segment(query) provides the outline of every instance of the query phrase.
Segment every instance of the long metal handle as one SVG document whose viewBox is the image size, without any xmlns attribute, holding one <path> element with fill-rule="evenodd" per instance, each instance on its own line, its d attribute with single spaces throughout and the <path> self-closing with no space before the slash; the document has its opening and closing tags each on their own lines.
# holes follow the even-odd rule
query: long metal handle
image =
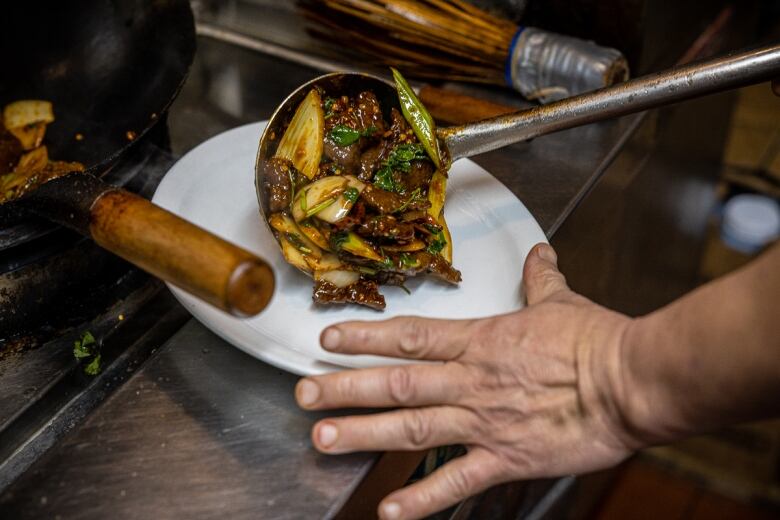
<svg viewBox="0 0 780 520">
<path fill-rule="evenodd" d="M 770 46 L 671 69 L 662 72 L 637 78 L 624 83 L 519 112 L 465 125 L 439 129 L 438 134 L 447 146 L 453 160 L 486 152 L 511 144 L 554 132 L 675 103 L 681 101 L 772 79 L 780 76 L 780 44 Z"/>
</svg>

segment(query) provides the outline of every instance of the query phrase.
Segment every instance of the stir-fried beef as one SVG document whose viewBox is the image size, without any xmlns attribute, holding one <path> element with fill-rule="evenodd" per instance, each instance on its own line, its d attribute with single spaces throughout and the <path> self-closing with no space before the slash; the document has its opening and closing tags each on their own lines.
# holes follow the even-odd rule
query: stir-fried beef
<svg viewBox="0 0 780 520">
<path fill-rule="evenodd" d="M 363 92 L 356 96 L 329 97 L 326 92 L 320 92 L 314 107 L 320 107 L 323 119 L 322 156 L 316 168 L 306 170 L 310 178 L 303 177 L 289 161 L 272 160 L 266 167 L 266 190 L 271 211 L 278 213 L 270 221 L 288 261 L 315 278 L 313 300 L 317 303 L 353 303 L 383 310 L 386 301 L 379 291 L 379 285 L 403 285 L 408 277 L 429 274 L 451 283 L 459 283 L 461 273 L 450 265 L 451 247 L 446 248 L 443 215 L 428 215 L 432 200 L 439 205 L 443 200 L 443 194 L 432 191 L 431 183 L 436 170 L 427 150 L 399 111 L 391 108 L 389 124 L 383 118 L 382 110 L 373 92 Z"/>
<path fill-rule="evenodd" d="M 415 231 L 413 224 L 399 222 L 393 215 L 378 215 L 368 219 L 361 225 L 357 229 L 357 233 L 362 236 L 377 238 L 390 239 L 400 241 L 409 241 L 414 239 Z"/>
<path fill-rule="evenodd" d="M 359 141 L 347 146 L 339 146 L 327 133 L 323 145 L 323 155 L 330 161 L 337 164 L 347 171 L 346 173 L 354 173 L 360 170 L 361 150 L 361 142 Z"/>
<path fill-rule="evenodd" d="M 429 214 L 423 210 L 414 210 L 412 211 L 408 211 L 400 214 L 399 218 L 402 222 L 411 223 L 424 229 L 425 234 L 434 234 L 441 231 L 441 225 Z"/>
<path fill-rule="evenodd" d="M 294 174 L 294 167 L 290 161 L 280 158 L 274 158 L 264 164 L 265 170 L 265 187 L 269 208 L 273 212 L 282 211 L 290 205 L 293 186 L 292 185 Z"/>
<path fill-rule="evenodd" d="M 346 303 L 353 303 L 362 305 L 381 310 L 385 308 L 385 298 L 379 293 L 377 281 L 369 280 L 361 280 L 343 288 L 338 288 L 333 284 L 324 280 L 320 280 L 315 283 L 313 294 L 313 300 L 317 303 L 323 304 Z"/>
<path fill-rule="evenodd" d="M 372 185 L 367 185 L 361 195 L 367 205 L 381 214 L 392 214 L 404 210 L 421 210 L 430 207 L 430 203 L 426 200 L 418 198 L 412 199 L 408 198 L 406 199 L 399 195 L 382 189 Z"/>
<path fill-rule="evenodd" d="M 355 99 L 344 96 L 330 100 L 330 111 L 325 120 L 325 133 L 329 133 L 334 127 L 341 125 L 364 132 L 370 129 L 379 134 L 384 133 L 386 129 L 379 103 L 374 93 L 365 91 L 360 93 Z"/>
<path fill-rule="evenodd" d="M 385 137 L 389 139 L 395 144 L 410 140 L 414 133 L 402 115 L 397 109 L 393 108 L 391 111 L 391 125 L 389 130 Z"/>
<path fill-rule="evenodd" d="M 434 172 L 434 166 L 430 161 L 424 160 L 416 160 L 411 162 L 411 166 L 410 171 L 402 175 L 399 182 L 402 183 L 407 193 L 415 192 L 413 190 L 418 190 L 427 189 L 427 187 L 430 183 Z"/>
<path fill-rule="evenodd" d="M 422 273 L 432 274 L 450 283 L 456 284 L 461 281 L 461 273 L 439 255 L 435 255 L 425 251 L 406 254 L 405 256 L 399 255 L 392 257 L 396 272 L 403 274 L 410 277 Z"/>
<path fill-rule="evenodd" d="M 355 110 L 359 124 L 358 129 L 363 130 L 367 130 L 373 128 L 376 132 L 382 134 L 385 130 L 385 123 L 382 115 L 382 111 L 379 103 L 374 93 L 366 91 L 359 94 L 355 104 Z"/>
<path fill-rule="evenodd" d="M 439 255 L 434 255 L 427 252 L 417 253 L 417 258 L 425 268 L 425 272 L 432 274 L 450 283 L 456 284 L 460 282 L 462 278 L 460 271 L 456 269 Z"/>
<path fill-rule="evenodd" d="M 377 271 L 376 274 L 370 276 L 370 278 L 380 285 L 403 286 L 407 278 L 404 274 L 392 271 Z"/>
<path fill-rule="evenodd" d="M 361 181 L 368 182 L 372 180 L 375 173 L 381 164 L 386 158 L 391 149 L 389 141 L 381 141 L 380 143 L 367 149 L 360 157 L 360 170 L 358 177 Z"/>
</svg>

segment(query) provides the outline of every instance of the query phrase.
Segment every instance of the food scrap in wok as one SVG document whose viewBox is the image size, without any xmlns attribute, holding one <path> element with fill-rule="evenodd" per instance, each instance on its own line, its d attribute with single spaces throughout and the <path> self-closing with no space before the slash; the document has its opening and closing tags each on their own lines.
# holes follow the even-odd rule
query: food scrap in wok
<svg viewBox="0 0 780 520">
<path fill-rule="evenodd" d="M 53 161 L 49 159 L 46 146 L 42 145 L 47 125 L 55 120 L 51 103 L 37 100 L 21 100 L 5 106 L 0 124 L 0 204 L 19 197 L 50 179 L 75 171 L 83 171 L 84 167 L 81 163 L 75 162 Z"/>
<path fill-rule="evenodd" d="M 432 119 L 401 75 L 394 70 L 401 111 L 392 108 L 386 121 L 376 94 L 368 90 L 349 96 L 313 88 L 299 105 L 281 139 L 274 157 L 263 164 L 269 222 L 288 262 L 315 279 L 313 298 L 316 303 L 353 303 L 383 310 L 386 301 L 379 291 L 380 284 L 402 286 L 407 278 L 428 273 L 455 285 L 461 280 L 461 273 L 452 267 L 452 243 L 443 211 L 446 188 L 448 162 L 439 148 Z"/>
</svg>

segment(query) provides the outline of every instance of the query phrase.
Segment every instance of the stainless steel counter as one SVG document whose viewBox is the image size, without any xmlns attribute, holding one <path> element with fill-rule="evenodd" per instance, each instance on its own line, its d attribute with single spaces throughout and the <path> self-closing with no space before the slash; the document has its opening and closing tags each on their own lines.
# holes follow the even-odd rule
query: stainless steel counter
<svg viewBox="0 0 780 520">
<path fill-rule="evenodd" d="M 300 411 L 293 402 L 292 391 L 296 378 L 250 357 L 217 338 L 192 319 L 174 335 L 131 378 L 42 457 L 0 497 L 1 518 L 113 518 L 174 517 L 199 518 L 310 518 L 335 516 L 377 461 L 377 453 L 333 457 L 318 455 L 311 447 L 308 430 L 319 415 Z M 285 94 L 319 72 L 202 38 L 197 58 L 188 80 L 169 117 L 172 150 L 177 157 L 205 139 L 233 126 L 267 117 Z M 642 115 L 564 132 L 475 158 L 524 201 L 549 236 L 554 233 L 598 179 L 642 121 Z"/>
</svg>

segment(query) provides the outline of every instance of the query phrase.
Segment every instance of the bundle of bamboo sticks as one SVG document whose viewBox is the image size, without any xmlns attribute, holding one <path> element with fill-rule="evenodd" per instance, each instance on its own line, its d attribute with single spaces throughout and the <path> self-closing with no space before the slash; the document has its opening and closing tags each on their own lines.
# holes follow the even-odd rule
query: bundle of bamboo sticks
<svg viewBox="0 0 780 520">
<path fill-rule="evenodd" d="M 505 84 L 504 71 L 509 50 L 518 27 L 513 23 L 493 15 L 462 0 L 301 0 L 300 5 L 307 18 L 316 23 L 308 29 L 315 35 L 338 44 L 346 49 L 370 56 L 376 66 L 391 65 L 400 68 L 406 74 L 417 77 L 499 84 Z"/>
</svg>

